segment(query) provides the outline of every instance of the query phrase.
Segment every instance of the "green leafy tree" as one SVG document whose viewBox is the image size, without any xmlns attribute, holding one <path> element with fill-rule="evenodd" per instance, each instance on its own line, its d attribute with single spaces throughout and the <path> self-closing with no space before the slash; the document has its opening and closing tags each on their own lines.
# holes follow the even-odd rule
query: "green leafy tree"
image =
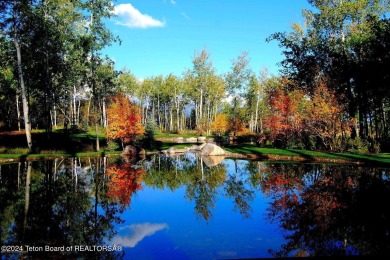
<svg viewBox="0 0 390 260">
<path fill-rule="evenodd" d="M 248 53 L 242 52 L 236 60 L 232 60 L 232 64 L 230 72 L 226 74 L 225 78 L 227 91 L 232 98 L 233 105 L 232 106 L 232 118 L 233 122 L 236 122 L 237 115 L 237 111 L 238 99 L 243 93 L 244 89 L 247 88 L 252 72 L 250 68 L 249 69 L 249 64 Z M 235 137 L 237 133 L 236 124 L 233 124 L 232 132 Z"/>
</svg>

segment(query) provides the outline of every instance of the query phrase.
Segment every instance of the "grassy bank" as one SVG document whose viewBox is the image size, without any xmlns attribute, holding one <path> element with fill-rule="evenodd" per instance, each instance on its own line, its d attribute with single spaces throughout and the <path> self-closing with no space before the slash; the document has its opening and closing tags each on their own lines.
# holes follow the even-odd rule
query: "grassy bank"
<svg viewBox="0 0 390 260">
<path fill-rule="evenodd" d="M 95 149 L 95 133 L 93 130 L 87 131 L 79 131 L 72 133 L 67 133 L 63 130 L 57 130 L 53 132 L 48 136 L 43 130 L 34 130 L 33 135 L 35 150 L 31 154 L 25 146 L 25 133 L 16 131 L 8 132 L 0 132 L 0 161 L 24 159 L 37 159 L 59 157 L 69 157 L 98 156 L 114 154 L 120 154 L 120 151 L 107 151 L 106 140 L 102 130 L 99 134 L 101 152 L 93 152 Z M 259 147 L 253 144 L 245 143 L 237 145 L 227 145 L 223 147 L 224 149 L 232 154 L 244 155 L 248 158 L 268 160 L 285 160 L 308 161 L 322 161 L 347 162 L 383 165 L 387 166 L 390 165 L 390 153 L 384 153 L 369 155 L 362 154 L 322 152 L 305 150 L 269 148 Z M 190 137 L 197 137 L 196 133 L 191 132 L 186 134 L 170 134 L 160 133 L 156 135 L 159 140 L 149 144 L 149 147 L 145 147 L 146 152 L 155 152 L 168 149 L 172 147 L 179 149 L 194 145 L 193 143 L 187 143 L 179 144 L 174 142 L 173 139 L 179 137 L 187 138 Z"/>
<path fill-rule="evenodd" d="M 287 149 L 267 148 L 259 147 L 255 145 L 251 144 L 242 144 L 235 146 L 228 146 L 224 147 L 225 150 L 232 153 L 245 154 L 251 154 L 260 159 L 281 158 L 289 158 L 293 159 L 295 158 L 308 161 L 321 161 L 321 159 L 329 161 L 339 161 L 354 162 L 358 162 L 366 164 L 390 164 L 390 153 L 384 153 L 368 155 L 361 154 L 345 153 L 320 152 L 316 151 L 303 150 Z"/>
</svg>

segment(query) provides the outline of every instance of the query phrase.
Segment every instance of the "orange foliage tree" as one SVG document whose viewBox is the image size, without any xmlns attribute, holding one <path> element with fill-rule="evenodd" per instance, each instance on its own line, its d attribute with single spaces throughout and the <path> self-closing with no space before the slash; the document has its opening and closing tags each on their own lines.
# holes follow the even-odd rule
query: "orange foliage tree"
<svg viewBox="0 0 390 260">
<path fill-rule="evenodd" d="M 331 150 L 336 150 L 341 142 L 338 142 L 338 137 L 341 137 L 344 132 L 348 129 L 349 118 L 345 111 L 345 105 L 338 102 L 335 93 L 329 90 L 325 84 L 320 84 L 314 91 L 307 109 L 307 115 L 305 121 L 305 127 L 308 134 L 312 137 L 319 138 L 324 145 Z"/>
<path fill-rule="evenodd" d="M 248 130 L 245 126 L 245 122 L 241 119 L 237 117 L 235 118 L 231 118 L 228 124 L 228 131 L 231 133 L 229 134 L 234 136 L 237 135 L 237 136 L 242 135 L 248 132 Z"/>
<path fill-rule="evenodd" d="M 224 114 L 217 114 L 216 118 L 211 124 L 211 128 L 213 132 L 220 136 L 226 133 L 228 129 L 228 120 L 226 115 Z"/>
<path fill-rule="evenodd" d="M 130 163 L 125 163 L 121 165 L 110 165 L 107 169 L 106 174 L 110 177 L 110 181 L 107 185 L 109 189 L 106 195 L 113 200 L 118 202 L 123 208 L 125 208 L 130 205 L 132 195 L 137 191 L 142 189 L 142 185 L 141 185 L 144 174 L 145 176 L 145 171 L 141 169 L 134 168 Z"/>
<path fill-rule="evenodd" d="M 144 128 L 141 122 L 141 116 L 139 112 L 139 107 L 135 104 L 131 102 L 124 94 L 118 94 L 112 98 L 109 108 L 107 109 L 108 121 L 108 125 L 107 129 L 106 134 L 107 139 L 114 140 L 120 140 L 124 144 L 133 142 L 137 136 L 144 134 Z"/>
</svg>

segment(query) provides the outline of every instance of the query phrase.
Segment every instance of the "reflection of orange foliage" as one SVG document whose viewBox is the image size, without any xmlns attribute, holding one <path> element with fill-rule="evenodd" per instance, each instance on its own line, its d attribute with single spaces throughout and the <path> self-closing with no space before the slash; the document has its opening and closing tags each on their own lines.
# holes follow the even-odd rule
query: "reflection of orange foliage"
<svg viewBox="0 0 390 260">
<path fill-rule="evenodd" d="M 144 134 L 144 129 L 141 122 L 141 116 L 139 113 L 139 109 L 137 105 L 129 101 L 129 99 L 124 94 L 119 94 L 112 98 L 112 103 L 107 111 L 108 117 L 108 126 L 106 135 L 108 139 L 115 140 L 120 140 L 125 143 L 128 143 L 134 140 L 136 136 Z"/>
<path fill-rule="evenodd" d="M 268 176 L 262 182 L 262 188 L 264 192 L 283 192 L 290 189 L 300 189 L 302 185 L 296 176 L 289 176 L 286 174 L 271 174 Z"/>
<path fill-rule="evenodd" d="M 295 176 L 290 176 L 287 174 L 272 174 L 266 177 L 262 182 L 262 187 L 263 191 L 267 194 L 272 194 L 276 197 L 273 205 L 277 210 L 286 209 L 287 205 L 298 204 L 298 195 L 294 193 L 302 189 L 302 182 Z"/>
<path fill-rule="evenodd" d="M 126 163 L 121 165 L 112 165 L 108 167 L 106 173 L 110 178 L 110 183 L 108 184 L 109 190 L 107 194 L 112 200 L 117 201 L 124 207 L 130 205 L 132 194 L 138 190 L 142 189 L 141 182 L 142 182 L 142 178 L 145 173 L 145 171 L 141 169 L 135 169 L 130 163 Z"/>
<path fill-rule="evenodd" d="M 346 198 L 340 198 L 340 194 L 343 194 L 343 192 L 350 191 L 354 190 L 358 183 L 356 179 L 352 179 L 350 176 L 345 178 L 344 176 L 334 175 L 331 177 L 324 177 L 323 179 L 319 180 L 302 195 L 302 199 L 306 202 L 307 207 L 310 207 L 312 214 L 312 216 L 316 222 L 321 228 L 325 229 L 329 223 L 334 212 L 342 209 L 347 207 L 345 201 L 340 201 Z"/>
</svg>

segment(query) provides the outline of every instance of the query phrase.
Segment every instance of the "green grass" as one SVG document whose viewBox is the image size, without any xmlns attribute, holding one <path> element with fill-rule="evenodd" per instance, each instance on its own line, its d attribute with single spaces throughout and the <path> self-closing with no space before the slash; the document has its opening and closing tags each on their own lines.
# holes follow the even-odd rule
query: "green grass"
<svg viewBox="0 0 390 260">
<path fill-rule="evenodd" d="M 24 155 L 22 154 L 0 154 L 0 159 L 15 159 L 20 158 Z"/>
<path fill-rule="evenodd" d="M 109 152 L 103 151 L 99 151 L 101 152 L 82 152 L 73 154 L 65 153 L 51 153 L 31 154 L 0 154 L 0 160 L 3 159 L 7 160 L 8 159 L 29 159 L 33 160 L 49 158 L 58 157 L 93 157 L 107 155 L 118 155 L 122 152 L 121 151 Z"/>
<path fill-rule="evenodd" d="M 70 137 L 74 139 L 78 139 L 83 140 L 81 139 L 95 140 L 96 138 L 96 134 L 94 130 L 88 130 L 90 131 L 77 133 L 71 134 L 70 133 Z M 104 140 L 105 139 L 105 135 L 104 131 L 100 131 L 102 130 L 98 131 L 98 136 L 100 140 Z"/>
<path fill-rule="evenodd" d="M 21 154 L 26 154 L 30 151 L 29 150 L 28 148 L 9 148 L 1 147 L 0 150 L 0 154 L 18 154 L 23 155 Z"/>
<path fill-rule="evenodd" d="M 170 148 L 172 147 L 178 149 L 183 149 L 187 147 L 193 146 L 195 144 L 193 143 L 185 143 L 181 144 L 171 143 L 167 143 L 163 142 L 162 146 L 160 148 L 161 150 L 165 150 Z"/>
<path fill-rule="evenodd" d="M 172 142 L 154 141 L 151 147 L 145 147 L 145 151 L 150 152 L 155 152 L 157 151 L 166 150 L 172 147 L 177 149 L 181 149 L 195 145 L 197 144 L 193 143 L 185 143 L 179 144 Z"/>
<path fill-rule="evenodd" d="M 181 137 L 185 138 L 194 137 L 196 138 L 200 136 L 199 135 L 196 131 L 185 131 L 187 132 L 180 133 L 174 134 L 176 133 L 162 133 L 160 132 L 155 134 L 155 138 L 174 138 Z"/>
<path fill-rule="evenodd" d="M 298 156 L 306 158 L 308 160 L 314 160 L 317 158 L 322 158 L 355 162 L 361 162 L 371 164 L 390 164 L 390 153 L 386 153 L 367 155 L 362 154 L 342 153 L 321 152 L 308 150 L 288 149 L 268 148 L 258 147 L 252 144 L 242 144 L 235 146 L 228 146 L 223 148 L 230 152 L 244 154 L 255 154 L 261 158 L 265 158 L 269 155 L 291 156 Z"/>
</svg>

